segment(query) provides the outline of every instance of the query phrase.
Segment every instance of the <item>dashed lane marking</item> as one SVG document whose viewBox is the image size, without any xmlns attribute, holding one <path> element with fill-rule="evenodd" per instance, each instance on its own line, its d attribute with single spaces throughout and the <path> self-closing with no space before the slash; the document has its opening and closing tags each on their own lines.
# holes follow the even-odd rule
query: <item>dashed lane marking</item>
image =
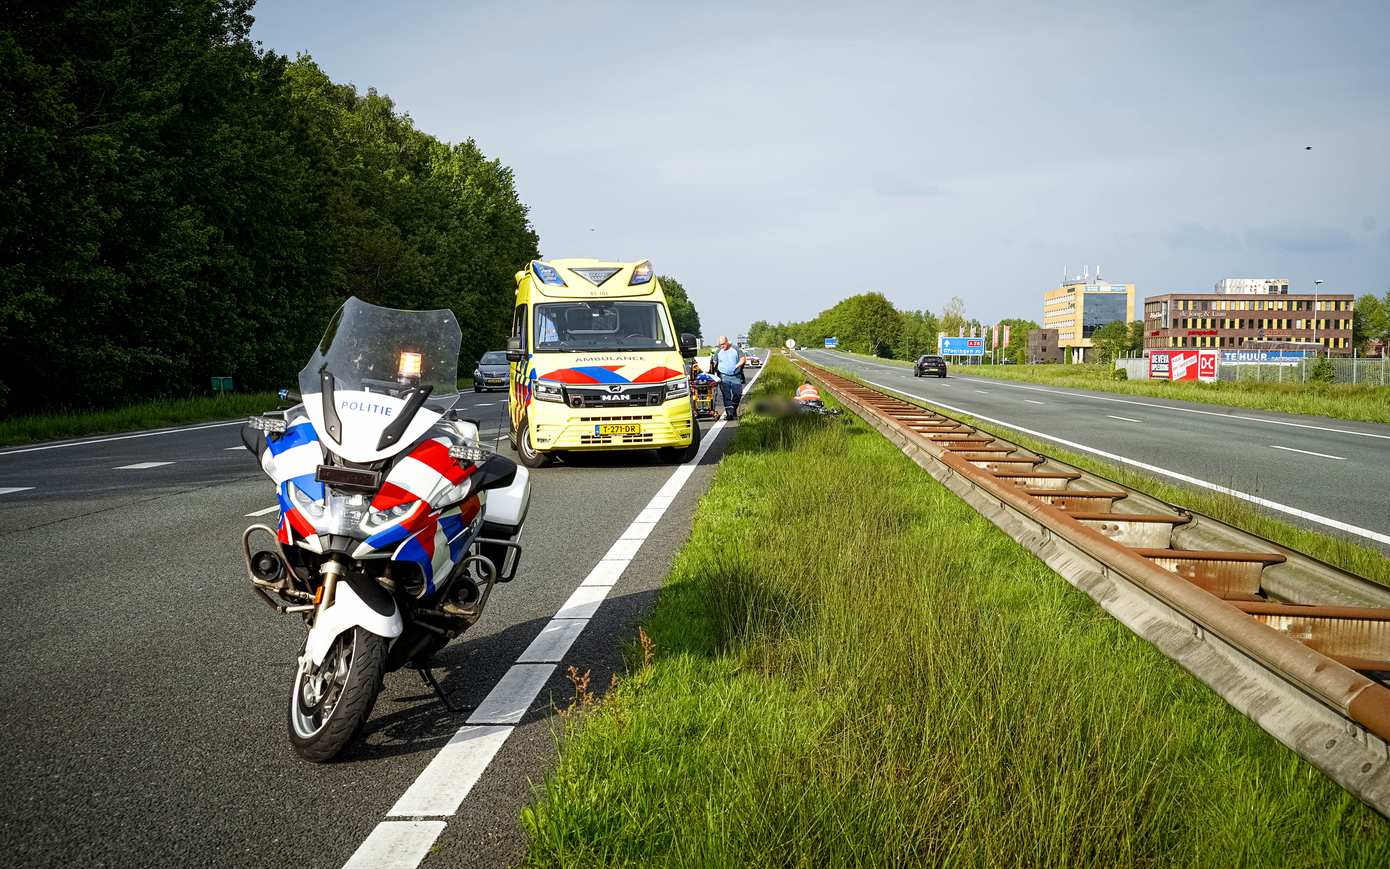
<svg viewBox="0 0 1390 869">
<path fill-rule="evenodd" d="M 35 487 L 23 486 L 25 487 L 0 487 L 0 495 L 6 495 L 31 490 Z"/>
<path fill-rule="evenodd" d="M 141 462 L 123 466 L 119 466 L 113 469 L 120 470 L 135 470 L 150 469 L 173 464 L 175 462 L 161 461 L 154 461 L 152 462 Z"/>
<path fill-rule="evenodd" d="M 1025 402 L 1040 405 L 1044 404 L 1044 402 L 1039 401 L 1031 399 L 1024 399 Z"/>
<path fill-rule="evenodd" d="M 245 517 L 257 517 L 269 514 L 279 510 L 279 505 L 275 505 L 245 514 Z"/>
<path fill-rule="evenodd" d="M 1346 461 L 1345 457 L 1300 449 L 1277 445 L 1271 445 L 1271 448 L 1291 452 L 1342 461 Z"/>
<path fill-rule="evenodd" d="M 1112 419 L 1134 423 L 1140 423 L 1143 421 L 1136 419 L 1122 416 L 1112 415 L 1106 414 L 1107 417 Z"/>
</svg>

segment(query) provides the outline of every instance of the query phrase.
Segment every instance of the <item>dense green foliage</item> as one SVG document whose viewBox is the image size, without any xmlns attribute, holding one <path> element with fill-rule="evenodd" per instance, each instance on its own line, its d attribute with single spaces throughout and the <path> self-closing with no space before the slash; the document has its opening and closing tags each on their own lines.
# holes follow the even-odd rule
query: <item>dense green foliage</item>
<svg viewBox="0 0 1390 869">
<path fill-rule="evenodd" d="M 682 284 L 673 277 L 661 274 L 658 279 L 662 287 L 677 334 L 688 333 L 699 337 L 701 333 L 701 323 L 699 315 Z"/>
<path fill-rule="evenodd" d="M 579 699 L 564 720 L 559 763 L 522 817 L 536 866 L 928 866 L 1383 865 L 1390 856 L 1390 826 L 1073 588 L 856 418 L 752 416 L 743 419 L 645 628 L 645 648 L 632 651 L 630 670 L 597 706 Z M 764 394 L 788 395 L 800 378 L 785 362 L 773 358 L 755 389 Z"/>
<path fill-rule="evenodd" d="M 1364 353 L 1369 347 L 1370 342 L 1378 340 L 1390 347 L 1390 291 L 1387 291 L 1384 297 L 1380 298 L 1372 294 L 1365 294 L 1356 301 L 1353 314 L 1353 344 Z"/>
<path fill-rule="evenodd" d="M 0 285 L 0 399 L 17 411 L 106 406 L 152 397 L 204 394 L 212 375 L 232 375 L 239 390 L 284 386 L 303 363 L 332 310 L 349 295 L 392 306 L 454 308 L 464 331 L 464 362 L 501 344 L 510 317 L 514 271 L 539 251 L 508 168 L 484 156 L 471 140 L 451 146 L 422 132 L 383 95 L 333 83 L 307 56 L 294 61 L 258 48 L 249 37 L 251 0 L 77 0 L 4 6 L 0 23 Z"/>
</svg>

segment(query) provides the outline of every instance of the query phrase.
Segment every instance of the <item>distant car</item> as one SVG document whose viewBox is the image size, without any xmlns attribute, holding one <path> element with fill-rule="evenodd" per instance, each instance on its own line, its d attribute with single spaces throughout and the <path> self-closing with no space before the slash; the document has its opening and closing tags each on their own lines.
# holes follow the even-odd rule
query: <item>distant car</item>
<svg viewBox="0 0 1390 869">
<path fill-rule="evenodd" d="M 914 377 L 931 376 L 942 378 L 947 377 L 947 367 L 943 357 L 936 355 L 925 355 L 918 358 L 914 365 Z"/>
<path fill-rule="evenodd" d="M 745 357 L 745 367 L 761 367 L 763 364 L 763 360 L 757 355 L 753 353 L 748 353 Z"/>
<path fill-rule="evenodd" d="M 484 354 L 475 367 L 474 376 L 474 392 L 490 391 L 495 389 L 504 391 L 508 389 L 509 377 L 509 365 L 505 351 L 492 351 Z"/>
</svg>

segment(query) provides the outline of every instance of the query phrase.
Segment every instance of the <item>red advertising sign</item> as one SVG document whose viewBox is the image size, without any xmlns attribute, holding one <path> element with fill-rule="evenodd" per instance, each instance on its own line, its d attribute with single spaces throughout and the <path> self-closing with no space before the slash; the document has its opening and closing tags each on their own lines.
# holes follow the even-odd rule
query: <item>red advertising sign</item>
<svg viewBox="0 0 1390 869">
<path fill-rule="evenodd" d="M 1217 376 L 1217 350 L 1179 349 L 1177 350 L 1151 350 L 1149 357 L 1149 374 L 1151 379 L 1182 381 L 1202 380 L 1206 381 L 1215 380 Z"/>
<path fill-rule="evenodd" d="M 1199 351 L 1197 369 L 1197 378 L 1202 381 L 1213 381 L 1217 379 L 1217 352 L 1205 350 Z"/>
<path fill-rule="evenodd" d="M 1214 336 L 1218 334 L 1216 330 L 1187 330 L 1185 334 L 1189 336 Z"/>
</svg>

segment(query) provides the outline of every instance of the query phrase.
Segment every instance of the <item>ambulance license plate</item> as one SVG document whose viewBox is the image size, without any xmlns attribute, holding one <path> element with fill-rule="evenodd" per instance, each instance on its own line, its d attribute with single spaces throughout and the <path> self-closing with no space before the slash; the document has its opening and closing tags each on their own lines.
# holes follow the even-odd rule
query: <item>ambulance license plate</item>
<svg viewBox="0 0 1390 869">
<path fill-rule="evenodd" d="M 595 433 L 598 435 L 633 435 L 642 433 L 640 424 L 599 424 L 595 426 Z"/>
</svg>

